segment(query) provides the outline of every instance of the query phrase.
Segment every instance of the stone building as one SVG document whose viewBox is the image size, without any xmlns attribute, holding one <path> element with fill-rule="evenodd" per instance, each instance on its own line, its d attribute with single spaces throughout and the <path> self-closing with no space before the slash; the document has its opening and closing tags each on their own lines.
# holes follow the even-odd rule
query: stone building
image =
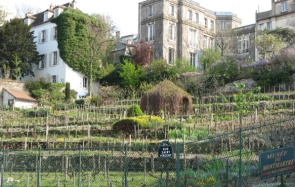
<svg viewBox="0 0 295 187">
<path fill-rule="evenodd" d="M 201 65 L 199 61 L 199 57 L 202 49 L 215 47 L 215 43 L 216 23 L 229 25 L 232 27 L 241 26 L 241 20 L 234 14 L 227 14 L 214 12 L 201 6 L 199 3 L 191 0 L 147 0 L 139 3 L 138 28 L 138 40 L 144 40 L 152 45 L 154 57 L 156 59 L 164 59 L 168 64 L 173 65 L 178 57 L 179 58 L 188 59 L 192 67 L 201 68 Z"/>
</svg>

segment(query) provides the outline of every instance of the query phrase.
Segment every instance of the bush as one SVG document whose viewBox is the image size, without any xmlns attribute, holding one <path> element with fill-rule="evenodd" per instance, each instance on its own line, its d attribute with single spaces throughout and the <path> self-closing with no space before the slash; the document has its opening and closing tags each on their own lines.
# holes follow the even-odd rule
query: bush
<svg viewBox="0 0 295 187">
<path fill-rule="evenodd" d="M 147 129 L 155 126 L 156 125 L 160 125 L 164 122 L 163 121 L 160 117 L 154 116 L 139 116 L 137 117 L 131 117 L 118 121 L 113 124 L 113 130 L 118 132 L 121 131 L 128 133 L 132 133 L 134 130 L 134 125 L 139 126 L 140 129 Z"/>
<path fill-rule="evenodd" d="M 27 117 L 46 117 L 48 112 L 48 116 L 50 112 L 46 109 L 38 109 L 36 110 L 24 110 L 24 116 Z"/>
<path fill-rule="evenodd" d="M 141 110 L 139 105 L 135 104 L 129 108 L 127 112 L 127 116 L 130 117 L 135 116 L 139 116 L 143 115 L 143 114 L 142 110 Z"/>
<path fill-rule="evenodd" d="M 75 103 L 78 105 L 84 105 L 85 103 L 84 99 L 78 99 L 80 100 L 76 100 Z"/>
<path fill-rule="evenodd" d="M 101 106 L 103 102 L 103 101 L 102 97 L 98 96 L 92 96 L 90 100 L 90 103 L 93 105 L 97 106 Z"/>
</svg>

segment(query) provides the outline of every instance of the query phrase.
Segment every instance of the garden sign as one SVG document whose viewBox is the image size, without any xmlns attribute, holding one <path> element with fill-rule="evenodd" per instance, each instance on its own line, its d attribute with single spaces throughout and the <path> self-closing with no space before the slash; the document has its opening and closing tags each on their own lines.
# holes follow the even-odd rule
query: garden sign
<svg viewBox="0 0 295 187">
<path fill-rule="evenodd" d="M 287 147 L 285 148 L 277 149 L 270 151 L 261 153 L 260 156 L 260 161 L 261 175 L 261 179 L 264 179 L 290 173 L 295 171 L 295 162 L 294 151 L 294 147 Z"/>
</svg>

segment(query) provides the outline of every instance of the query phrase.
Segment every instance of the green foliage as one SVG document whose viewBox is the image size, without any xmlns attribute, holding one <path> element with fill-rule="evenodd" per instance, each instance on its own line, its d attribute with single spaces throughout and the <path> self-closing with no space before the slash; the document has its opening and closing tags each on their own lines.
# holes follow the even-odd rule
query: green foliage
<svg viewBox="0 0 295 187">
<path fill-rule="evenodd" d="M 190 131 L 186 128 L 180 128 L 182 129 L 177 129 L 169 130 L 168 134 L 169 136 L 169 138 L 177 139 L 178 138 L 183 138 L 184 134 L 187 137 L 192 138 L 198 140 L 202 140 L 208 137 L 208 130 L 206 128 L 200 129 L 194 129 Z"/>
<path fill-rule="evenodd" d="M 142 69 L 138 65 L 137 67 L 132 63 L 128 61 L 127 62 L 125 59 L 124 64 L 120 65 L 122 66 L 122 69 L 119 74 L 122 79 L 121 86 L 125 89 L 127 90 L 127 94 L 133 98 L 134 97 L 136 92 L 136 88 L 138 88 L 140 84 L 140 81 Z"/>
<path fill-rule="evenodd" d="M 258 83 L 258 85 L 266 87 L 271 86 L 272 86 L 284 83 L 287 84 L 291 84 L 293 81 L 292 75 L 295 73 L 295 50 L 293 47 L 289 47 L 279 51 L 281 52 L 277 55 L 275 57 L 270 63 L 266 63 L 256 67 L 255 68 L 252 74 L 253 79 Z"/>
<path fill-rule="evenodd" d="M 85 103 L 84 99 L 79 99 L 74 102 L 78 105 L 84 105 Z"/>
<path fill-rule="evenodd" d="M 253 42 L 258 50 L 261 59 L 271 59 L 278 50 L 283 47 L 283 44 L 280 38 L 276 37 L 271 34 L 269 34 L 266 32 L 259 32 L 256 38 Z M 270 50 L 271 54 L 268 53 Z"/>
<path fill-rule="evenodd" d="M 69 101 L 71 95 L 70 92 L 70 83 L 67 82 L 66 84 L 65 93 L 65 100 L 68 101 Z"/>
<path fill-rule="evenodd" d="M 165 61 L 163 60 L 153 60 L 150 65 L 144 69 L 145 79 L 146 82 L 157 83 L 161 81 L 166 79 L 170 79 L 172 76 L 169 71 L 169 67 Z"/>
<path fill-rule="evenodd" d="M 228 56 L 220 62 L 216 64 L 214 64 L 210 70 L 210 74 L 209 79 L 213 79 L 215 78 L 218 82 L 219 85 L 222 85 L 235 81 L 239 73 L 239 70 L 237 62 L 235 58 L 230 56 Z M 209 81 L 207 82 L 212 82 L 210 81 Z"/>
<path fill-rule="evenodd" d="M 203 49 L 201 55 L 200 59 L 202 63 L 203 68 L 206 72 L 209 68 L 210 70 L 211 65 L 215 63 L 219 60 L 222 58 L 220 57 L 222 57 L 220 52 L 214 49 L 209 48 L 207 49 Z"/>
<path fill-rule="evenodd" d="M 177 59 L 174 66 L 169 66 L 168 71 L 170 72 L 170 76 L 174 77 L 175 76 L 178 74 L 182 74 L 188 72 L 196 72 L 196 68 L 192 67 L 189 62 L 190 61 L 188 61 L 184 59 Z"/>
<path fill-rule="evenodd" d="M 272 30 L 268 31 L 268 33 L 274 35 L 275 37 L 282 38 L 280 39 L 286 43 L 290 44 L 290 45 L 294 43 L 295 33 L 295 31 L 294 30 L 289 28 L 285 28 L 279 27 L 280 28 L 276 28 Z"/>
<path fill-rule="evenodd" d="M 0 6 L 0 25 L 4 24 L 6 20 L 7 16 L 7 13 L 1 4 Z"/>
<path fill-rule="evenodd" d="M 111 30 L 110 26 L 107 22 L 103 16 L 97 15 L 90 16 L 74 9 L 68 8 L 61 14 L 57 17 L 52 20 L 52 22 L 57 24 L 57 30 L 58 34 L 57 39 L 61 58 L 72 68 L 76 71 L 88 76 L 88 91 L 91 96 L 92 81 L 99 75 L 99 71 L 101 63 L 101 60 L 106 58 L 107 51 L 109 50 L 112 40 L 110 30 Z"/>
<path fill-rule="evenodd" d="M 128 117 L 139 116 L 143 115 L 143 114 L 142 110 L 141 110 L 139 105 L 137 104 L 132 105 L 129 109 L 128 108 L 127 115 Z"/>
<path fill-rule="evenodd" d="M 103 100 L 101 96 L 92 96 L 90 102 L 91 104 L 97 106 L 101 106 L 103 102 Z"/>
<path fill-rule="evenodd" d="M 24 110 L 23 113 L 24 111 L 24 116 L 27 117 L 46 117 L 48 113 L 48 116 L 50 112 L 46 109 L 42 109 L 42 108 L 40 109 L 34 109 Z"/>
<path fill-rule="evenodd" d="M 35 44 L 33 32 L 30 31 L 30 26 L 24 24 L 23 19 L 15 18 L 7 22 L 5 22 L 0 29 L 0 65 L 1 73 L 6 78 L 17 78 L 18 76 L 33 75 L 32 68 L 32 64 L 37 64 L 41 59 L 37 51 L 36 42 Z M 4 68 L 7 72 L 3 72 Z"/>
<path fill-rule="evenodd" d="M 41 103 L 51 105 L 56 103 L 54 102 L 63 101 L 65 97 L 63 91 L 62 93 L 62 89 L 66 86 L 62 83 L 57 83 L 46 82 L 42 80 L 37 80 L 39 81 L 30 81 L 26 82 L 25 86 L 29 91 L 32 96 L 33 97 L 39 100 Z"/>
<path fill-rule="evenodd" d="M 130 133 L 134 131 L 134 126 L 138 127 L 138 125 L 140 129 L 145 129 L 154 127 L 154 125 L 160 125 L 164 122 L 163 121 L 160 117 L 154 116 L 149 116 L 144 115 L 140 116 L 134 117 L 129 117 L 118 121 L 113 124 L 113 130 L 117 132 L 124 131 L 122 132 Z"/>
</svg>

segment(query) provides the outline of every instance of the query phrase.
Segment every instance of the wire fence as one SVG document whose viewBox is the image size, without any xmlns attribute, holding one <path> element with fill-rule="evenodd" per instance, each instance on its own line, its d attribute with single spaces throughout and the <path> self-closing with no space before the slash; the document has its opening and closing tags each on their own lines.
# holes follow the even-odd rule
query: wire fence
<svg viewBox="0 0 295 187">
<path fill-rule="evenodd" d="M 96 187 L 185 187 L 212 186 L 254 186 L 258 187 L 267 184 L 280 185 L 280 180 L 276 177 L 261 180 L 261 170 L 259 164 L 259 153 L 277 148 L 290 147 L 295 147 L 295 130 L 294 125 L 288 126 L 288 130 L 281 129 L 289 120 L 285 120 L 280 123 L 263 125 L 256 128 L 241 129 L 228 133 L 213 136 L 201 141 L 192 141 L 188 143 L 170 142 L 171 150 L 166 151 L 161 144 L 139 146 L 126 144 L 122 146 L 111 146 L 87 147 L 55 149 L 15 150 L 4 149 L 0 156 L 1 170 L 1 187 L 13 186 L 28 187 L 35 186 L 39 187 L 44 186 L 65 187 L 70 186 L 87 187 L 91 186 Z M 291 172 L 281 179 L 289 186 L 295 186 L 295 174 Z M 272 144 L 266 140 L 276 139 L 277 144 Z M 166 157 L 162 158 L 160 154 L 172 153 Z M 264 142 L 258 139 L 265 140 Z M 295 158 L 292 158 L 294 163 Z"/>
</svg>

